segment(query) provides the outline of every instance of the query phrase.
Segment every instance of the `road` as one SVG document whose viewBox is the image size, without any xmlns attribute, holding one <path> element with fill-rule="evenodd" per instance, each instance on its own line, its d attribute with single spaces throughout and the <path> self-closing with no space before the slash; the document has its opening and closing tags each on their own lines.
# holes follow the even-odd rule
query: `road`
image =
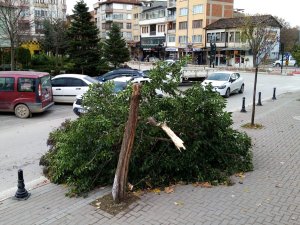
<svg viewBox="0 0 300 225">
<path fill-rule="evenodd" d="M 58 127 L 66 119 L 77 119 L 76 115 L 72 111 L 72 105 L 54 105 L 50 110 L 42 114 L 35 114 L 31 119 L 20 119 L 9 113 L 0 113 L 0 199 L 2 193 L 8 189 L 13 188 L 16 192 L 17 180 L 17 170 L 23 168 L 25 182 L 31 182 L 38 179 L 42 176 L 42 169 L 39 165 L 39 159 L 48 149 L 46 143 L 49 133 Z M 270 75 L 260 73 L 258 75 L 257 92 L 262 92 L 262 100 L 271 99 L 273 95 L 273 88 L 276 87 L 276 95 L 278 98 L 280 94 L 300 90 L 300 75 L 292 76 Z M 245 92 L 242 94 L 234 94 L 227 99 L 226 111 L 233 111 L 240 110 L 242 105 L 242 97 L 246 97 L 246 105 L 252 105 L 254 73 L 241 73 L 245 80 Z M 182 87 L 183 90 L 189 87 Z M 250 120 L 250 112 L 249 117 Z"/>
<path fill-rule="evenodd" d="M 42 176 L 42 170 L 39 164 L 40 157 L 48 150 L 48 146 L 46 144 L 49 133 L 58 127 L 66 119 L 73 119 L 77 117 L 72 111 L 72 105 L 55 105 L 43 114 L 34 114 L 32 118 L 28 119 L 20 119 L 9 113 L 1 113 L 0 116 L 0 187 L 0 193 L 10 188 L 17 186 L 17 173 L 18 169 L 23 169 L 25 182 L 36 180 Z"/>
</svg>

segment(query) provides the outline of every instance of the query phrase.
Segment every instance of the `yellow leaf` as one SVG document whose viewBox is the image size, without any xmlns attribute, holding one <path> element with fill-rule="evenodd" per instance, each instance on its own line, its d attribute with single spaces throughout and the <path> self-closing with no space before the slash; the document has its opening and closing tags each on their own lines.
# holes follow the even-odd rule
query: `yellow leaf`
<svg viewBox="0 0 300 225">
<path fill-rule="evenodd" d="M 153 189 L 152 192 L 159 194 L 160 194 L 161 190 L 160 192 L 160 189 L 156 188 L 157 189 Z"/>
</svg>

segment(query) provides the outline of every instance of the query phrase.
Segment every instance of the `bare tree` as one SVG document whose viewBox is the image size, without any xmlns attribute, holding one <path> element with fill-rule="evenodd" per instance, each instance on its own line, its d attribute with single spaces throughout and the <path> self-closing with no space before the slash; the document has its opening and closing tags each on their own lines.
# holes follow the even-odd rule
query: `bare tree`
<svg viewBox="0 0 300 225">
<path fill-rule="evenodd" d="M 255 110 L 255 105 L 256 91 L 257 79 L 258 67 L 263 61 L 267 59 L 268 55 L 275 46 L 279 44 L 280 30 L 281 26 L 275 18 L 269 15 L 258 15 L 256 16 L 248 16 L 244 17 L 243 21 L 242 30 L 242 34 L 241 36 L 243 41 L 246 41 L 249 45 L 253 55 L 253 64 L 255 68 L 255 75 L 253 97 L 253 103 L 251 121 L 251 125 L 254 126 Z"/>
<path fill-rule="evenodd" d="M 10 48 L 11 54 L 11 70 L 15 70 L 16 64 L 15 49 L 17 48 L 21 39 L 25 36 L 30 35 L 30 29 L 31 25 L 30 20 L 30 9 L 28 0 L 0 0 L 0 36 L 4 39 L 10 40 L 11 50 Z"/>
</svg>

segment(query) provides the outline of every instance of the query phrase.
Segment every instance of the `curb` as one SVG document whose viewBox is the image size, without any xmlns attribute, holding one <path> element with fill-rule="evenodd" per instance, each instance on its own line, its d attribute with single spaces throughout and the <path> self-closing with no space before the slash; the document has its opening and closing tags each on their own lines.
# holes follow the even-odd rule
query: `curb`
<svg viewBox="0 0 300 225">
<path fill-rule="evenodd" d="M 50 183 L 50 182 L 46 177 L 42 176 L 37 179 L 29 182 L 25 184 L 25 187 L 28 191 L 33 190 L 40 187 L 44 186 Z M 17 184 L 16 187 L 11 188 L 4 191 L 0 192 L 0 202 L 5 200 L 14 196 L 16 191 L 17 191 Z"/>
</svg>

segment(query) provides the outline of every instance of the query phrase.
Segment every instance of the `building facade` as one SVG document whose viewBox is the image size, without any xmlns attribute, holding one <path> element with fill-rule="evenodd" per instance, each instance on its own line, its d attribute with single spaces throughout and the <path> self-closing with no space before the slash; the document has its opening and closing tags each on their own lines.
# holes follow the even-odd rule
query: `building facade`
<svg viewBox="0 0 300 225">
<path fill-rule="evenodd" d="M 105 40 L 108 36 L 108 32 L 110 32 L 112 24 L 113 23 L 117 24 L 120 27 L 123 38 L 127 41 L 133 41 L 132 26 L 132 11 L 134 6 L 139 4 L 138 0 L 101 0 L 93 5 L 95 12 L 95 21 L 100 33 L 100 37 Z"/>
<path fill-rule="evenodd" d="M 206 39 L 205 31 L 204 27 L 216 21 L 221 18 L 232 18 L 234 10 L 233 11 L 234 0 L 187 0 L 179 1 L 177 0 L 176 5 L 176 46 L 178 49 L 178 56 L 180 57 L 187 54 L 191 55 L 194 63 L 197 64 L 206 64 L 207 60 Z M 174 0 L 168 0 L 170 1 L 174 2 Z"/>
<path fill-rule="evenodd" d="M 253 67 L 253 56 L 252 51 L 247 41 L 243 41 L 241 37 L 242 33 L 242 27 L 246 20 L 251 21 L 255 24 L 261 24 L 265 23 L 264 27 L 267 29 L 266 34 L 272 34 L 271 36 L 277 40 L 270 49 L 265 56 L 269 59 L 277 59 L 279 54 L 280 36 L 280 32 L 281 26 L 275 18 L 269 15 L 262 15 L 260 16 L 252 16 L 247 18 L 243 17 L 220 19 L 212 23 L 205 27 L 206 31 L 206 49 L 210 50 L 212 41 L 216 46 L 216 53 L 213 60 L 216 65 L 224 65 L 236 67 Z"/>
<path fill-rule="evenodd" d="M 18 22 L 19 32 L 18 44 L 23 47 L 28 48 L 32 54 L 36 53 L 40 51 L 39 39 L 43 34 L 43 21 L 46 19 L 60 19 L 66 22 L 66 12 L 67 8 L 66 4 L 66 0 L 20 0 L 10 1 L 10 7 L 14 7 L 19 14 L 17 18 Z M 9 39 L 2 34 L 1 37 L 4 38 L 3 43 L 10 43 Z M 0 0 L 0 7 L 2 2 L 9 3 L 3 0 Z"/>
</svg>

